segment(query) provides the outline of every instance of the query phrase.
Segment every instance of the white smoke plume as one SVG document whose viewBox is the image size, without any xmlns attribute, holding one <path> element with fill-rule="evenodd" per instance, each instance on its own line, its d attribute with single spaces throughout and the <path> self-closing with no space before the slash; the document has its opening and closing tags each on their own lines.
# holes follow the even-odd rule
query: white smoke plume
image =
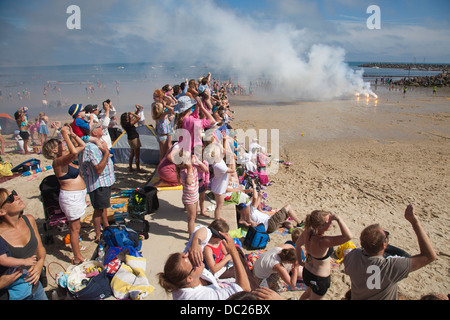
<svg viewBox="0 0 450 320">
<path fill-rule="evenodd" d="M 351 69 L 345 62 L 345 53 L 342 48 L 321 44 L 319 39 L 315 39 L 313 45 L 306 29 L 299 30 L 286 23 L 273 24 L 259 21 L 248 16 L 243 16 L 231 10 L 219 6 L 216 2 L 208 0 L 199 0 L 195 1 L 171 1 L 145 2 L 133 19 L 134 23 L 123 25 L 114 25 L 114 37 L 124 37 L 135 36 L 153 44 L 158 53 L 156 57 L 148 57 L 148 62 L 157 59 L 185 61 L 196 60 L 203 64 L 213 65 L 216 70 L 233 70 L 239 74 L 239 81 L 257 79 L 262 76 L 270 80 L 276 86 L 274 91 L 279 95 L 289 99 L 326 100 L 344 98 L 359 94 L 375 96 L 370 89 L 370 84 L 363 81 L 362 72 Z"/>
</svg>

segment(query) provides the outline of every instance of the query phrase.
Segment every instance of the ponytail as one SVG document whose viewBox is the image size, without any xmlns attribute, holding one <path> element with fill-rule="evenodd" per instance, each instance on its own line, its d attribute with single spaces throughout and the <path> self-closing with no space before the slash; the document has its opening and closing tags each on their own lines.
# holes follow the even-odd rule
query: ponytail
<svg viewBox="0 0 450 320">
<path fill-rule="evenodd" d="M 325 221 L 325 217 L 332 213 L 331 212 L 320 210 L 315 210 L 308 214 L 306 215 L 305 222 L 305 230 L 310 230 L 314 233 L 312 234 L 317 234 L 317 228 L 321 226 Z"/>
</svg>

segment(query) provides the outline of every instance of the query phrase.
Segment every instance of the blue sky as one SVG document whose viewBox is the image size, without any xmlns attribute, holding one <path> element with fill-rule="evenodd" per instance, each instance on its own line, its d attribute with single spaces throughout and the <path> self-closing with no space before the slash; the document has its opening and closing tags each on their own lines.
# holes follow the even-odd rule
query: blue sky
<svg viewBox="0 0 450 320">
<path fill-rule="evenodd" d="M 394 1 L 328 0 L 315 1 L 303 0 L 203 0 L 163 1 L 141 0 L 38 0 L 0 0 L 0 66 L 19 65 L 56 65 L 92 63 L 137 62 L 173 59 L 225 59 L 233 63 L 232 55 L 236 52 L 236 58 L 247 62 L 260 53 L 264 55 L 268 51 L 274 51 L 307 57 L 314 45 L 322 45 L 343 49 L 347 61 L 439 62 L 450 63 L 450 1 Z M 70 4 L 77 4 L 81 10 L 81 30 L 68 30 L 65 22 L 70 15 L 65 12 Z M 371 15 L 365 12 L 372 3 L 378 5 L 381 13 L 381 30 L 368 30 L 366 22 Z M 255 46 L 263 46 L 256 51 Z M 254 39 L 265 39 L 258 42 Z"/>
</svg>

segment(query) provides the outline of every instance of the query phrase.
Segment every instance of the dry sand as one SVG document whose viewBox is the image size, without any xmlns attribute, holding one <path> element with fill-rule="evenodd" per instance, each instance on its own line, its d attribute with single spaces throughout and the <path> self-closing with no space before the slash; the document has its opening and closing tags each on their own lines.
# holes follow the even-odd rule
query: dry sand
<svg viewBox="0 0 450 320">
<path fill-rule="evenodd" d="M 359 233 L 367 225 L 377 223 L 390 232 L 390 243 L 414 254 L 419 252 L 416 236 L 403 216 L 405 206 L 411 202 L 438 255 L 438 260 L 411 275 L 400 283 L 400 293 L 407 299 L 419 299 L 422 295 L 432 292 L 446 294 L 450 292 L 449 270 L 450 247 L 448 201 L 449 197 L 450 133 L 450 93 L 442 88 L 437 97 L 432 96 L 430 89 L 415 89 L 403 97 L 401 91 L 391 91 L 379 86 L 377 93 L 379 97 L 377 102 L 365 98 L 324 102 L 274 103 L 267 98 L 245 97 L 233 97 L 231 101 L 236 118 L 234 128 L 279 129 L 280 145 L 278 159 L 293 162 L 290 166 L 280 165 L 278 173 L 269 177 L 273 184 L 266 189 L 268 196 L 267 204 L 273 208 L 280 208 L 288 202 L 302 218 L 314 209 L 325 209 L 340 214 L 353 233 L 353 242 L 359 246 Z M 158 284 L 156 274 L 161 271 L 168 255 L 183 250 L 187 240 L 186 215 L 182 208 L 180 191 L 159 191 L 160 208 L 156 213 L 147 216 L 151 230 L 149 239 L 144 241 L 142 252 L 147 261 L 147 277 L 155 289 L 146 299 L 153 300 L 171 299 Z M 50 170 L 32 176 L 15 178 L 0 184 L 4 188 L 17 191 L 28 205 L 24 213 L 33 215 L 41 227 L 43 240 L 45 235 L 42 227 L 45 217 L 39 197 L 39 185 L 44 177 L 54 173 Z M 54 243 L 46 246 L 49 284 L 46 289 L 50 294 L 55 288 L 54 275 L 70 265 L 71 251 L 63 242 L 63 237 L 68 233 L 54 230 Z M 117 182 L 114 187 L 120 190 L 135 188 L 145 183 L 155 168 L 151 166 L 143 166 L 149 173 L 138 175 L 127 172 L 127 165 L 116 165 Z M 332 285 L 324 299 L 340 300 L 350 286 L 350 279 L 343 272 L 343 266 L 332 269 Z M 13 153 L 12 141 L 8 139 L 7 154 L 3 159 L 16 165 L 33 157 L 40 158 L 42 168 L 51 163 L 40 154 L 26 156 Z M 89 257 L 94 253 L 93 230 L 89 224 L 84 224 L 81 234 L 85 257 Z M 272 233 L 269 248 L 290 240 L 290 235 Z M 233 230 L 236 226 L 234 206 L 225 206 L 224 214 Z M 297 298 L 302 292 L 290 292 L 281 294 L 287 298 Z M 196 222 L 207 225 L 213 220 L 201 217 Z M 268 151 L 275 155 L 277 151 L 269 147 Z M 93 209 L 89 206 L 86 213 L 91 213 Z M 336 225 L 331 233 L 338 232 Z"/>
</svg>

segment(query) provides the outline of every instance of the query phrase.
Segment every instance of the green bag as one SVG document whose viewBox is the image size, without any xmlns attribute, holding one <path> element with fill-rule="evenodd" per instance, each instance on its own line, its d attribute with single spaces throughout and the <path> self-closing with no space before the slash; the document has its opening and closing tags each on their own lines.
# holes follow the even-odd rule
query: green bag
<svg viewBox="0 0 450 320">
<path fill-rule="evenodd" d="M 145 186 L 132 191 L 128 201 L 128 213 L 131 217 L 135 218 L 139 218 L 143 219 L 146 214 L 154 213 L 159 207 L 159 201 L 157 195 L 157 188 L 150 186 Z"/>
</svg>

